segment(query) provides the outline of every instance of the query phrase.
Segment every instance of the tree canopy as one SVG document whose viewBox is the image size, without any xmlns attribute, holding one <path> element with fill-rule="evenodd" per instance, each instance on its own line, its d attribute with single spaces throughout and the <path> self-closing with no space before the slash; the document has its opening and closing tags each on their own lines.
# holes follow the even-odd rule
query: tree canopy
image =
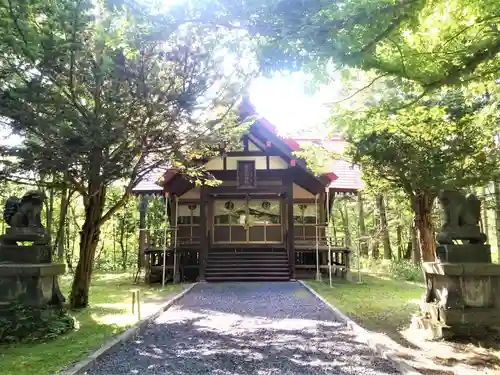
<svg viewBox="0 0 500 375">
<path fill-rule="evenodd" d="M 404 191 L 411 200 L 421 237 L 424 259 L 432 260 L 433 250 L 431 228 L 425 226 L 431 223 L 425 216 L 431 213 L 433 202 L 440 189 L 461 189 L 488 183 L 497 177 L 500 152 L 495 142 L 495 135 L 497 111 L 496 100 L 488 96 L 477 97 L 474 101 L 468 101 L 461 90 L 444 89 L 430 99 L 417 106 L 398 109 L 392 112 L 380 111 L 378 107 L 372 106 L 365 110 L 340 110 L 331 118 L 332 122 L 343 129 L 351 146 L 349 153 L 353 161 L 362 167 L 364 178 L 368 185 L 378 191 L 387 189 Z"/>
<path fill-rule="evenodd" d="M 421 85 L 426 92 L 444 85 L 457 84 L 472 80 L 495 76 L 500 69 L 500 31 L 497 24 L 500 19 L 500 3 L 495 0 L 434 0 L 359 0 L 349 1 L 283 0 L 230 0 L 214 2 L 206 0 L 199 2 L 209 7 L 221 22 L 246 29 L 261 40 L 261 53 L 262 68 L 268 71 L 309 69 L 320 79 L 324 79 L 333 68 L 350 67 L 376 71 L 380 75 L 390 75 L 414 81 Z"/>
<path fill-rule="evenodd" d="M 0 36 L 0 74 L 2 81 L 0 96 L 0 113 L 17 133 L 25 137 L 23 144 L 15 149 L 9 147 L 4 151 L 17 158 L 13 166 L 19 171 L 31 171 L 40 174 L 62 176 L 65 183 L 82 196 L 85 208 L 85 222 L 81 232 L 80 255 L 70 300 L 73 308 L 88 304 L 88 290 L 93 261 L 101 225 L 126 201 L 133 187 L 142 176 L 166 163 L 193 172 L 192 163 L 197 157 L 216 152 L 220 142 L 238 136 L 239 129 L 232 109 L 252 70 L 250 59 L 246 65 L 240 62 L 247 45 L 232 33 L 218 27 L 185 23 L 190 16 L 188 11 L 167 13 L 158 18 L 145 6 L 138 12 L 123 4 L 119 7 L 88 0 L 37 1 L 31 2 L 10 0 L 0 7 L 0 20 L 3 32 Z M 123 181 L 126 187 L 122 197 L 105 212 L 106 190 L 114 181 Z"/>
</svg>

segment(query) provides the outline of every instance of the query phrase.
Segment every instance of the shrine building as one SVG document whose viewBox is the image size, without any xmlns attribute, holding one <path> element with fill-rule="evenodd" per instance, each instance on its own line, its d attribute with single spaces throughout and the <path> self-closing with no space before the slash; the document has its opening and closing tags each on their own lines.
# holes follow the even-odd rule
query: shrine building
<svg viewBox="0 0 500 375">
<path fill-rule="evenodd" d="M 315 175 L 303 160 L 296 157 L 293 153 L 316 140 L 306 139 L 286 139 L 278 136 L 275 126 L 260 117 L 242 138 L 241 149 L 228 151 L 205 162 L 204 166 L 207 173 L 219 181 L 215 187 L 193 182 L 174 169 L 152 174 L 143 179 L 132 191 L 142 198 L 140 213 L 140 255 L 146 268 L 147 282 L 197 280 L 214 281 L 291 280 L 299 278 L 318 278 L 328 272 L 344 277 L 349 277 L 350 248 L 346 244 L 345 233 L 339 237 L 331 219 L 333 199 L 345 195 L 355 196 L 362 187 L 361 174 L 358 168 L 341 159 L 330 160 L 327 164 L 328 170 L 322 175 Z M 160 196 L 165 202 L 165 228 L 152 228 L 147 219 L 148 200 Z M 341 136 L 320 143 L 329 150 L 341 154 L 345 143 Z M 242 116 L 255 115 L 255 108 L 245 101 L 240 112 Z"/>
</svg>

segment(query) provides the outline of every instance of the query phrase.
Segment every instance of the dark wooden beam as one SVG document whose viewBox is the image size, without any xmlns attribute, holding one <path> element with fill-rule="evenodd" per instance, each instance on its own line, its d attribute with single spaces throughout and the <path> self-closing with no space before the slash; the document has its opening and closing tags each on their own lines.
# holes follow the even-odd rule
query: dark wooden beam
<svg viewBox="0 0 500 375">
<path fill-rule="evenodd" d="M 301 203 L 306 204 L 313 204 L 315 203 L 315 199 L 313 198 L 295 198 L 294 201 L 295 204 Z"/>
<path fill-rule="evenodd" d="M 293 176 L 292 171 L 290 168 L 285 182 L 286 192 L 287 220 L 286 219 L 287 226 L 287 245 L 288 257 L 290 273 L 290 278 L 295 280 L 295 260 L 294 237 L 294 226 L 293 203 Z"/>
<path fill-rule="evenodd" d="M 282 196 L 282 194 L 281 193 L 267 194 L 251 194 L 250 192 L 249 196 L 252 198 L 261 199 L 276 199 Z M 242 199 L 242 194 L 224 194 L 219 196 L 222 199 Z M 208 193 L 212 196 L 218 196 L 217 194 Z"/>
<path fill-rule="evenodd" d="M 282 180 L 287 172 L 286 168 L 281 170 L 256 170 L 257 181 L 268 180 Z M 210 170 L 209 173 L 219 180 L 226 181 L 237 181 L 237 170 Z"/>
<path fill-rule="evenodd" d="M 205 185 L 202 184 L 200 194 L 200 243 L 199 266 L 199 278 L 201 281 L 205 280 L 206 261 L 208 254 L 208 247 L 207 224 L 207 211 L 206 207 L 207 201 L 207 196 L 206 189 Z"/>
<path fill-rule="evenodd" d="M 196 205 L 200 204 L 200 199 L 192 198 L 186 199 L 182 199 L 182 195 L 180 198 L 179 205 L 198 204 Z"/>
<path fill-rule="evenodd" d="M 228 152 L 226 155 L 229 157 L 250 156 L 263 156 L 261 157 L 270 156 L 281 156 L 281 154 L 275 151 L 270 150 L 268 151 L 238 151 Z"/>
<path fill-rule="evenodd" d="M 284 193 L 287 191 L 284 186 L 271 186 L 261 187 L 249 189 L 239 189 L 234 186 L 220 186 L 216 187 L 208 187 L 206 188 L 210 194 L 247 194 L 245 193 L 252 194 L 260 193 L 269 194 L 277 194 Z"/>
<path fill-rule="evenodd" d="M 226 170 L 227 170 L 227 158 L 225 155 L 223 158 L 223 169 Z"/>
<path fill-rule="evenodd" d="M 270 170 L 270 158 L 268 154 L 266 157 L 266 169 L 269 170 Z"/>
</svg>

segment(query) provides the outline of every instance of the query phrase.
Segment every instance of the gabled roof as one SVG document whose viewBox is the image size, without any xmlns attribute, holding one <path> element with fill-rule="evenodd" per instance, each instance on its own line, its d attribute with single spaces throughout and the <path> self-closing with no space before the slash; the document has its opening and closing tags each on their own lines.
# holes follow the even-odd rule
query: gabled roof
<svg viewBox="0 0 500 375">
<path fill-rule="evenodd" d="M 357 191 L 364 188 L 364 183 L 362 179 L 362 175 L 359 167 L 350 163 L 344 159 L 338 158 L 327 162 L 326 170 L 335 174 L 338 177 L 332 181 L 329 188 L 341 191 Z M 329 151 L 339 155 L 343 154 L 347 143 L 341 135 L 336 135 L 328 140 L 324 140 L 311 138 L 296 138 L 292 140 L 301 148 L 314 144 L 319 144 Z"/>
<path fill-rule="evenodd" d="M 362 189 L 364 186 L 359 168 L 342 159 L 335 159 L 327 163 L 326 172 L 324 176 L 320 177 L 315 177 L 307 168 L 303 160 L 298 159 L 296 162 L 299 167 L 306 172 L 311 174 L 311 177 L 316 178 L 325 186 L 341 191 L 356 191 Z M 336 136 L 329 140 L 324 140 L 308 138 L 298 138 L 290 139 L 279 137 L 276 126 L 261 116 L 251 128 L 260 130 L 259 132 L 272 139 L 273 146 L 278 148 L 291 159 L 295 159 L 293 152 L 298 151 L 305 146 L 318 142 L 330 151 L 339 154 L 343 153 L 345 145 L 344 139 L 340 136 Z M 165 174 L 165 169 L 160 169 L 150 173 L 134 187 L 133 192 L 137 194 L 150 193 L 161 193 L 163 189 L 163 184 L 172 179 L 177 175 L 177 170 L 168 170 Z M 242 101 L 239 109 L 242 117 L 254 116 L 257 114 L 255 107 L 246 99 Z"/>
<path fill-rule="evenodd" d="M 165 169 L 159 169 L 150 172 L 138 182 L 138 183 L 132 190 L 132 194 L 143 194 L 147 193 L 152 194 L 159 194 L 163 192 L 163 187 L 158 183 L 162 177 L 165 173 Z"/>
</svg>

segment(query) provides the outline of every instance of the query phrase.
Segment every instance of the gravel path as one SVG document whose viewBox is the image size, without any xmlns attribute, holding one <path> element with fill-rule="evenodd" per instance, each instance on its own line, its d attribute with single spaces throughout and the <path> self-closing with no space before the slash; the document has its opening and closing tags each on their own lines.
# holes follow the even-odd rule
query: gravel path
<svg viewBox="0 0 500 375">
<path fill-rule="evenodd" d="M 356 374 L 365 375 L 398 374 L 388 361 L 375 357 L 364 343 L 358 342 L 351 332 L 336 320 L 330 310 L 298 283 L 243 283 L 199 284 L 147 328 L 136 340 L 124 344 L 115 352 L 105 357 L 90 371 L 89 375 L 133 374 L 144 375 L 162 374 L 181 375 L 213 374 L 218 375 L 352 375 Z"/>
</svg>

